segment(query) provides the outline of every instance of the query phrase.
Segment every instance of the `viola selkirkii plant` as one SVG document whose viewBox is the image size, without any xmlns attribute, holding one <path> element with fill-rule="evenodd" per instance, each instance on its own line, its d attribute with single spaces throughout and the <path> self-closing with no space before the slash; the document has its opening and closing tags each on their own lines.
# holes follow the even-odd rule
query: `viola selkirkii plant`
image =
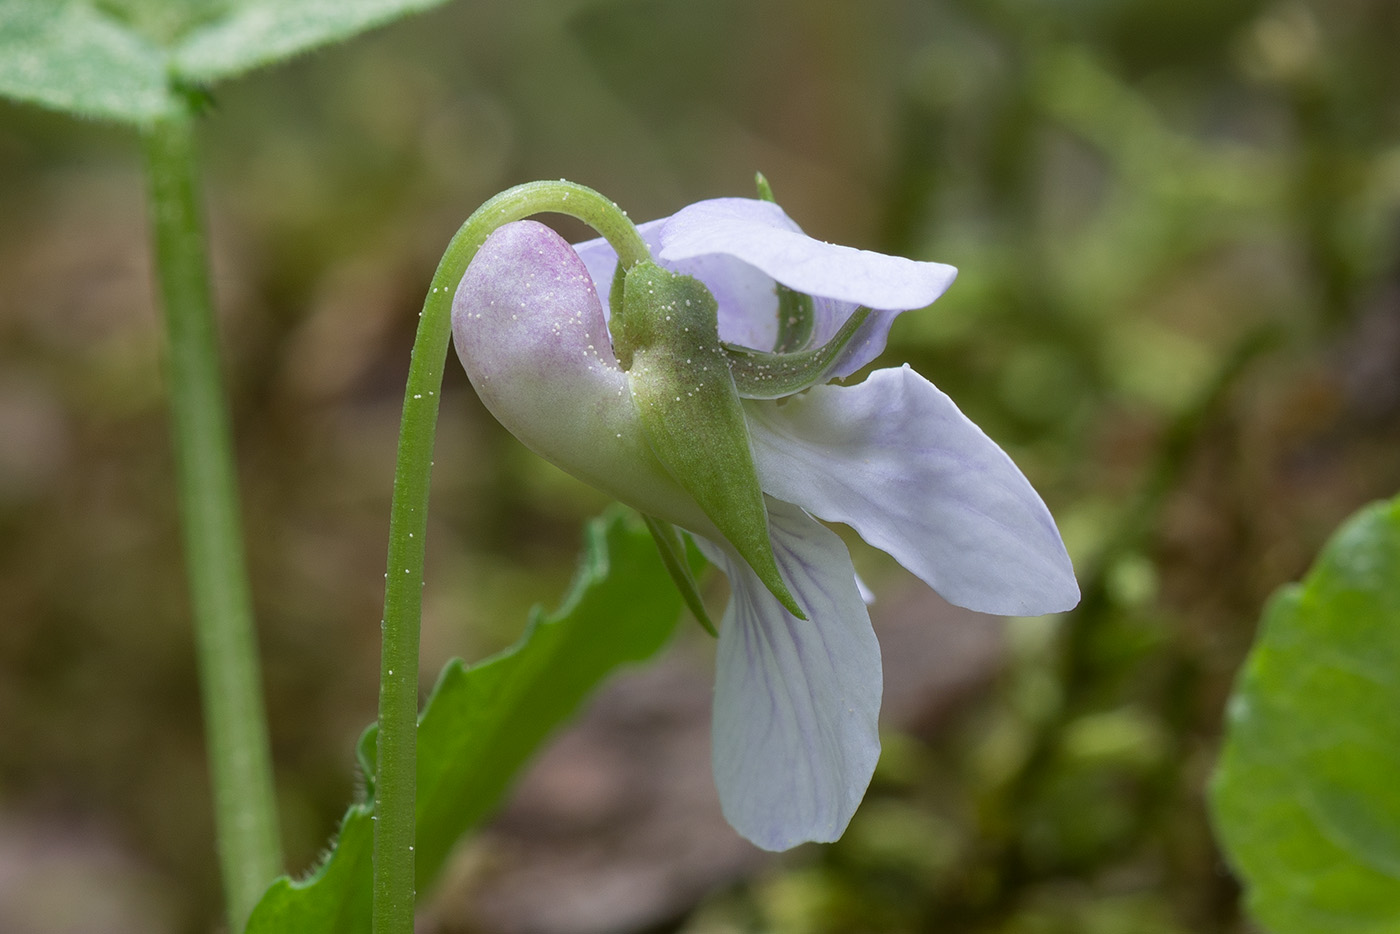
<svg viewBox="0 0 1400 934">
<path fill-rule="evenodd" d="M 682 534 L 727 575 L 732 591 L 719 627 L 713 722 L 713 770 L 725 816 L 742 835 L 767 850 L 839 838 L 864 795 L 879 756 L 877 721 L 882 689 L 881 660 L 860 584 L 843 542 L 817 519 L 847 524 L 957 606 L 999 615 L 1036 615 L 1069 610 L 1080 598 L 1071 563 L 1050 512 L 1020 470 L 941 390 L 907 366 L 874 370 L 861 383 L 840 384 L 879 356 L 897 315 L 932 304 L 956 278 L 954 268 L 820 242 L 805 235 L 777 204 L 760 176 L 760 197 L 705 200 L 637 228 L 647 252 L 622 261 L 606 238 L 572 245 L 534 220 L 513 221 L 493 231 L 470 262 L 452 301 L 455 350 L 483 403 L 502 424 L 537 454 L 642 513 L 692 611 L 712 629 L 691 575 Z"/>
<path fill-rule="evenodd" d="M 686 604 L 714 631 L 692 575 L 688 538 L 729 576 L 733 597 L 721 621 L 714 724 L 715 774 L 727 817 L 747 837 L 770 850 L 839 836 L 864 793 L 878 754 L 879 652 L 847 550 L 817 519 L 849 524 L 957 604 L 1001 614 L 1065 610 L 1078 599 L 1073 574 L 1049 513 L 1014 465 L 933 386 L 908 369 L 878 370 L 856 385 L 841 385 L 880 353 L 895 315 L 933 302 L 952 281 L 953 269 L 822 244 L 805 237 L 760 185 L 761 199 L 705 201 L 638 230 L 608 198 L 571 182 L 534 182 L 501 192 L 471 215 L 450 242 L 425 296 L 405 390 L 388 534 L 378 715 L 358 746 L 363 792 L 347 810 L 333 847 L 309 876 L 285 875 L 254 622 L 201 207 L 197 131 L 216 85 L 438 4 L 440 0 L 230 0 L 216 4 L 0 0 L 0 97 L 129 127 L 141 141 L 150 200 L 152 252 L 164 319 L 166 380 L 227 930 L 244 934 L 413 934 L 418 896 L 439 876 L 455 841 L 483 821 L 531 753 L 609 671 L 657 652 Z M 642 512 L 660 559 L 636 517 L 613 512 L 589 526 L 576 584 L 555 613 L 536 613 L 515 647 L 474 664 L 450 660 L 420 711 L 419 652 L 429 487 L 442 377 L 452 336 L 473 383 L 494 414 L 535 451 Z M 605 238 L 573 247 L 527 217 L 543 212 L 570 213 Z"/>
</svg>

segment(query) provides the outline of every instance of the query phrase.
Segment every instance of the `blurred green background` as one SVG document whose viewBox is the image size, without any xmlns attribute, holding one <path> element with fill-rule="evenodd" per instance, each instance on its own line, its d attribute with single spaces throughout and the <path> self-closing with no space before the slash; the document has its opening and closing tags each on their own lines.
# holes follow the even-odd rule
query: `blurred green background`
<svg viewBox="0 0 1400 934">
<path fill-rule="evenodd" d="M 693 626 L 667 660 L 700 687 L 643 675 L 611 693 L 589 722 L 615 743 L 645 727 L 687 745 L 685 781 L 621 752 L 653 798 L 699 802 L 708 830 L 674 837 L 639 862 L 629 822 L 607 819 L 607 769 L 589 766 L 599 744 L 568 736 L 497 826 L 471 845 L 424 911 L 424 931 L 949 932 L 1140 934 L 1249 931 L 1202 808 L 1225 696 L 1268 592 L 1301 573 L 1332 526 L 1362 503 L 1400 490 L 1400 8 L 1390 0 L 460 0 L 432 13 L 218 89 L 202 129 L 208 213 L 289 864 L 310 866 L 354 792 L 353 741 L 375 711 L 381 583 L 397 419 L 417 308 L 447 238 L 482 200 L 517 181 L 564 176 L 602 190 L 642 220 L 706 197 L 753 194 L 753 171 L 764 171 L 788 212 L 815 237 L 958 265 L 961 278 L 932 309 L 900 319 L 883 363 L 912 362 L 1010 451 L 1051 505 L 1076 561 L 1086 601 L 1067 618 L 989 623 L 931 604 L 896 567 L 857 545 L 857 563 L 883 597 L 873 612 L 887 651 L 936 618 L 925 644 L 944 679 L 926 686 L 916 665 L 893 670 L 885 757 L 865 804 L 841 843 L 761 859 L 718 824 L 704 767 L 709 643 Z M 217 874 L 167 440 L 138 147 L 130 132 L 0 102 L 0 929 L 13 933 L 210 931 L 218 915 Z M 475 659 L 514 639 L 531 603 L 555 601 L 570 577 L 581 523 L 605 501 L 528 453 L 488 417 L 454 366 L 444 388 L 426 589 L 424 683 L 453 654 Z"/>
</svg>

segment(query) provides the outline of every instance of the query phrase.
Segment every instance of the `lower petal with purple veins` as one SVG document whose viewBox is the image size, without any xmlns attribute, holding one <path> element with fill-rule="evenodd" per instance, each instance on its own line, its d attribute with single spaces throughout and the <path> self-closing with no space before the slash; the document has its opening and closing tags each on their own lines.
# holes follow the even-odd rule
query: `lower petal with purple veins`
<svg viewBox="0 0 1400 934">
<path fill-rule="evenodd" d="M 879 650 L 846 548 L 839 538 L 797 507 L 768 498 L 774 552 L 785 579 L 810 618 L 802 622 L 783 609 L 743 562 L 702 540 L 701 548 L 729 577 L 733 593 L 720 630 L 713 726 L 713 767 L 725 817 L 740 833 L 765 850 L 784 850 L 808 841 L 829 842 L 840 837 L 864 795 L 880 752 L 877 725 L 882 688 Z"/>
</svg>

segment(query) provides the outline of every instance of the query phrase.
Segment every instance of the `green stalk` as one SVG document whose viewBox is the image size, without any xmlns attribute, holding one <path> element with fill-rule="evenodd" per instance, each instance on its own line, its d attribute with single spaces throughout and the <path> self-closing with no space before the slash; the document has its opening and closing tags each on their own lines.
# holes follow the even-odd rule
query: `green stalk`
<svg viewBox="0 0 1400 934">
<path fill-rule="evenodd" d="M 155 256 L 166 327 L 166 368 L 178 490 L 204 712 L 219 851 L 230 932 L 239 932 L 263 891 L 280 872 L 282 861 L 250 596 L 246 575 L 228 417 L 222 386 L 196 172 L 196 152 L 190 115 L 169 116 L 146 128 L 143 137 L 154 230 Z"/>
<path fill-rule="evenodd" d="M 406 388 L 392 498 L 383 631 L 373 869 L 373 934 L 412 934 L 416 892 L 414 853 L 419 644 L 424 554 L 430 474 L 441 383 L 451 329 L 451 299 L 473 256 L 492 231 L 505 224 L 545 211 L 568 214 L 586 222 L 612 243 L 624 268 L 650 257 L 644 241 L 615 204 L 589 188 L 561 181 L 527 183 L 497 195 L 474 212 L 453 237 L 435 273 L 420 316 Z"/>
</svg>

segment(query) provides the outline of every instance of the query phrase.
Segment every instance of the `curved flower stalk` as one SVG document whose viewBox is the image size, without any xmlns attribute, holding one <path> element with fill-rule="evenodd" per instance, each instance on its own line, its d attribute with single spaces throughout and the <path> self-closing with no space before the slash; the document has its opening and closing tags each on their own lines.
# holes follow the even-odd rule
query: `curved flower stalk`
<svg viewBox="0 0 1400 934">
<path fill-rule="evenodd" d="M 935 301 L 956 276 L 951 268 L 811 240 L 771 201 L 720 198 L 638 227 L 662 270 L 645 279 L 618 275 L 616 254 L 602 239 L 571 247 L 547 227 L 526 220 L 498 228 L 476 254 L 454 297 L 452 334 L 459 357 L 487 408 L 527 446 L 562 468 L 653 518 L 686 529 L 731 582 L 731 598 L 719 628 L 712 764 L 725 815 L 740 834 L 771 851 L 840 837 L 863 796 L 879 754 L 877 722 L 882 686 L 879 649 L 846 547 L 816 519 L 848 524 L 955 604 L 988 613 L 1030 615 L 1068 610 L 1080 597 L 1069 559 L 1049 511 L 1013 462 L 936 387 L 908 367 L 877 370 L 857 386 L 827 384 L 866 365 L 882 351 L 895 316 Z M 755 476 L 764 541 L 755 549 L 737 541 L 704 485 L 710 437 L 731 437 L 708 423 L 712 404 L 687 399 L 710 379 L 739 399 L 735 466 L 714 467 L 722 488 Z M 647 381 L 647 334 L 668 328 L 665 339 L 685 349 L 665 357 L 681 374 L 660 391 Z M 699 317 L 688 317 L 699 302 L 687 275 L 701 281 L 714 300 Z M 692 334 L 706 316 L 717 323 L 717 338 Z M 676 454 L 692 424 L 700 424 L 690 454 Z M 649 297 L 662 303 L 652 312 L 637 311 Z"/>
</svg>

